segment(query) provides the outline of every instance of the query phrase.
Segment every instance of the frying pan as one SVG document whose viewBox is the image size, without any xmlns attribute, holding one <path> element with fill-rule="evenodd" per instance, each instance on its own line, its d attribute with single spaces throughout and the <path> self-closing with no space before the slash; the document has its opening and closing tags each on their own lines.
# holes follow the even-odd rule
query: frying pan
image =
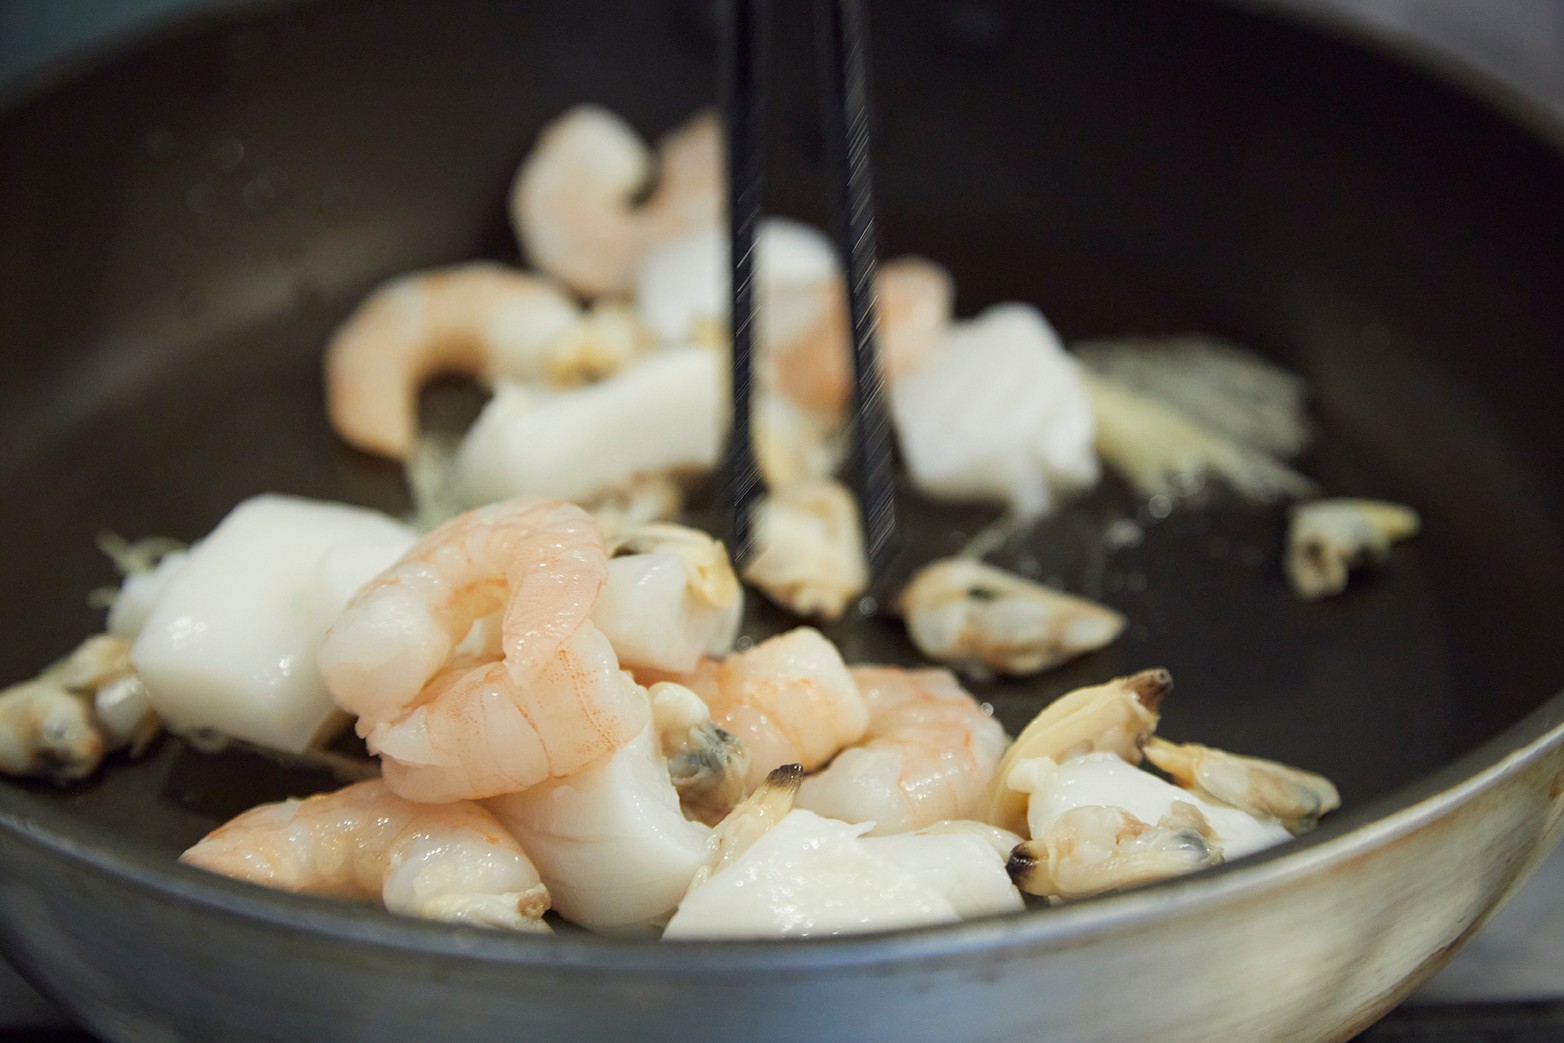
<svg viewBox="0 0 1564 1043">
<path fill-rule="evenodd" d="M 955 272 L 963 314 L 1003 298 L 1037 301 L 1068 337 L 1203 329 L 1253 345 L 1308 377 L 1319 436 L 1301 466 L 1333 493 L 1398 498 L 1423 513 L 1426 534 L 1335 601 L 1307 606 L 1291 599 L 1279 575 L 1281 513 L 1222 499 L 1158 520 L 1113 480 L 998 556 L 1116 605 L 1135 624 L 1117 644 L 1035 682 L 979 687 L 1012 730 L 1066 688 L 1158 663 L 1175 673 L 1163 733 L 1301 764 L 1338 781 L 1346 809 L 1298 843 L 1197 876 L 1080 904 L 950 927 L 801 943 L 656 943 L 568 934 L 544 940 L 390 918 L 379 910 L 259 890 L 177 866 L 174 856 L 216 822 L 250 804 L 332 784 L 248 754 L 202 755 L 173 740 L 76 788 L 0 785 L 0 945 L 26 976 L 106 1039 L 671 1039 L 733 1033 L 756 1039 L 1343 1039 L 1374 1019 L 1442 964 L 1564 832 L 1564 696 L 1555 695 L 1561 606 L 1559 339 L 1564 319 L 1564 161 L 1557 147 L 1476 99 L 1358 46 L 1266 13 L 1189 0 L 1057 0 L 1032 6 L 905 2 L 876 13 L 877 153 L 884 250 L 927 252 Z M 383 276 L 475 256 L 516 259 L 502 216 L 506 183 L 542 122 L 582 99 L 603 102 L 656 133 L 710 100 L 715 26 L 702 4 L 340 0 L 261 4 L 185 26 L 13 101 L 0 119 L 0 532 L 1 678 L 27 677 L 100 624 L 82 593 L 113 578 L 90 548 L 98 530 L 198 537 L 242 497 L 268 489 L 406 509 L 399 472 L 338 444 L 323 419 L 318 354 L 332 326 Z M 773 159 L 775 209 L 820 222 L 825 192 L 804 24 L 780 31 Z M 927 558 L 955 549 L 982 514 L 915 503 L 907 541 Z M 850 659 L 911 660 L 896 624 L 873 619 L 834 632 Z M 1128 515 L 1147 527 L 1140 546 L 1108 551 L 1102 527 Z M 429 408 L 468 408 L 449 388 Z M 782 621 L 757 609 L 756 630 Z"/>
</svg>

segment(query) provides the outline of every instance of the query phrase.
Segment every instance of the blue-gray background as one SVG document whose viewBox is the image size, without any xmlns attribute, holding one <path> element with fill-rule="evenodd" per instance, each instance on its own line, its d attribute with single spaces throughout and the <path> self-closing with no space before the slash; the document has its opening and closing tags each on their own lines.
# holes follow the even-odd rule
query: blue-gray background
<svg viewBox="0 0 1564 1043">
<path fill-rule="evenodd" d="M 1433 44 L 1480 77 L 1543 102 L 1558 120 L 1559 140 L 1564 140 L 1564 0 L 1283 0 L 1359 20 L 1387 36 Z M 1414 997 L 1414 1001 L 1455 1001 L 1564 997 L 1564 853 L 1561 849 L 1518 896 L 1466 947 L 1453 963 Z M 242 0 L 0 0 L 0 83 L 37 72 L 50 63 L 103 39 L 134 34 L 198 9 L 232 5 Z M 0 962 L 0 1028 L 64 1023 L 56 1008 L 34 994 Z M 1246 0 L 1259 6 L 1282 0 Z"/>
</svg>

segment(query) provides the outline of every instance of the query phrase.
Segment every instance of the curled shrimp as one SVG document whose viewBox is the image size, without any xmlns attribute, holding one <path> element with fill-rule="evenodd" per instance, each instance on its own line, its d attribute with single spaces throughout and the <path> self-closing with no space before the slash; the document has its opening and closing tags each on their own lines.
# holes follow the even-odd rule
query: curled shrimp
<svg viewBox="0 0 1564 1043">
<path fill-rule="evenodd" d="M 592 516 L 570 504 L 517 498 L 455 517 L 418 542 L 399 562 L 360 589 L 326 637 L 318 657 L 322 673 L 338 704 L 359 715 L 358 732 L 383 759 L 386 782 L 400 796 L 432 803 L 519 791 L 546 778 L 566 775 L 632 739 L 646 725 L 649 711 L 634 682 L 623 673 L 606 638 L 587 619 L 606 578 L 606 555 Z M 499 630 L 478 650 L 452 654 L 471 634 L 478 635 L 495 616 Z"/>
<path fill-rule="evenodd" d="M 392 913 L 520 930 L 549 932 L 541 917 L 550 904 L 549 893 L 521 846 L 488 811 L 470 801 L 428 806 L 399 798 L 379 780 L 368 780 L 331 793 L 255 807 L 213 831 L 183 854 L 180 861 L 201 869 L 275 889 L 358 900 L 380 900 Z"/>
<path fill-rule="evenodd" d="M 407 458 L 416 436 L 418 395 L 423 382 L 438 373 L 463 374 L 491 383 L 501 378 L 571 384 L 617 370 L 644 346 L 649 336 L 625 308 L 603 306 L 584 315 L 567 293 L 548 280 L 491 263 L 480 262 L 400 276 L 385 283 L 370 294 L 334 334 L 324 358 L 328 416 L 339 435 L 356 447 L 396 458 Z"/>
<path fill-rule="evenodd" d="M 878 298 L 880 360 L 887 381 L 915 368 L 933 349 L 951 321 L 955 286 L 948 271 L 933 261 L 917 257 L 901 257 L 885 263 L 878 272 L 875 285 Z M 777 391 L 807 411 L 834 417 L 840 414 L 847 401 L 852 385 L 847 307 L 839 280 L 831 280 L 811 289 L 827 298 L 815 324 L 771 348 L 767 362 Z"/>
<path fill-rule="evenodd" d="M 743 742 L 751 752 L 745 791 L 754 791 L 772 770 L 784 764 L 797 764 L 806 772 L 822 766 L 841 749 L 861 739 L 869 725 L 869 710 L 837 648 L 815 629 L 800 627 L 720 660 L 703 659 L 691 675 L 673 678 L 693 690 L 706 702 L 714 722 Z M 646 683 L 662 678 L 642 677 Z"/>
<path fill-rule="evenodd" d="M 654 178 L 653 157 L 640 136 L 623 119 L 604 109 L 584 104 L 569 110 L 546 127 L 517 174 L 510 196 L 510 214 L 517 237 L 531 263 L 585 295 L 626 294 L 633 288 L 636 267 L 652 245 L 687 231 L 717 225 L 722 210 L 721 129 L 713 113 L 700 113 L 659 142 L 654 191 L 639 205 L 636 198 Z"/>
<path fill-rule="evenodd" d="M 826 816 L 852 822 L 874 821 L 873 834 L 901 833 L 923 828 L 948 819 L 972 819 L 981 815 L 996 767 L 1009 741 L 1001 725 L 944 669 L 853 668 L 852 672 L 871 714 L 865 740 L 840 752 L 823 771 L 804 779 L 797 805 Z"/>
</svg>

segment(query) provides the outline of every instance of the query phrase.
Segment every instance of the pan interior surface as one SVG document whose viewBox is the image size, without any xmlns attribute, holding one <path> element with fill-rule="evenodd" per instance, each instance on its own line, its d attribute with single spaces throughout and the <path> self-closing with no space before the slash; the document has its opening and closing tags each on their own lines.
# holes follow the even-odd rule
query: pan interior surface
<svg viewBox="0 0 1564 1043">
<path fill-rule="evenodd" d="M 923 252 L 952 268 L 963 316 L 1009 298 L 1037 303 L 1067 338 L 1205 330 L 1250 345 L 1307 377 L 1319 434 L 1301 467 L 1331 493 L 1401 500 L 1422 513 L 1425 533 L 1337 600 L 1305 605 L 1288 594 L 1279 569 L 1284 512 L 1221 499 L 1158 519 L 1114 480 L 1002 549 L 996 560 L 1113 604 L 1133 625 L 1116 645 L 1037 680 L 976 686 L 1012 731 L 1068 688 L 1154 665 L 1170 667 L 1179 686 L 1165 709 L 1163 734 L 1297 763 L 1335 779 L 1349 808 L 1386 797 L 1512 725 L 1558 689 L 1555 621 L 1564 617 L 1560 476 L 1564 423 L 1555 403 L 1564 300 L 1564 159 L 1480 105 L 1404 68 L 1281 22 L 1196 2 L 1063 0 L 954 19 L 951 4 L 908 3 L 875 23 L 882 253 Z M 541 125 L 574 102 L 601 101 L 652 134 L 711 101 L 714 31 L 701 4 L 337 1 L 278 5 L 170 35 L 13 107 L 0 122 L 0 482 L 4 482 L 0 680 L 26 678 L 102 624 L 85 593 L 115 580 L 95 534 L 201 536 L 243 497 L 271 490 L 406 510 L 400 469 L 343 448 L 325 423 L 319 367 L 326 336 L 373 284 L 392 274 L 477 257 L 519 260 L 503 218 L 506 183 Z M 145 862 L 167 861 L 217 822 L 259 801 L 327 788 L 332 782 L 243 752 L 209 757 L 166 739 L 153 756 L 72 788 L 0 786 L 0 813 Z M 775 209 L 823 224 L 824 179 L 805 21 L 781 32 L 772 181 Z M 908 537 L 922 559 L 953 552 L 988 516 L 920 503 Z M 915 661 L 897 622 L 873 620 L 830 630 L 852 660 Z M 1103 529 L 1125 517 L 1145 527 L 1139 546 L 1108 549 Z M 757 607 L 753 632 L 778 630 L 784 618 Z"/>
</svg>

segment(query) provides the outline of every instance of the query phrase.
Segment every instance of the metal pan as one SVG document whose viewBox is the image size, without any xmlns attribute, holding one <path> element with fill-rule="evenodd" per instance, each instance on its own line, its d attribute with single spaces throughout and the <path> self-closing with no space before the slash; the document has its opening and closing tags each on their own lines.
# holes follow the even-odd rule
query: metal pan
<svg viewBox="0 0 1564 1043">
<path fill-rule="evenodd" d="M 330 784 L 245 755 L 204 757 L 174 741 L 77 789 L 0 785 L 0 945 L 27 975 L 96 1032 L 113 1039 L 677 1038 L 734 1031 L 755 1039 L 1336 1039 L 1368 1023 L 1439 966 L 1564 832 L 1564 716 L 1553 627 L 1563 615 L 1558 335 L 1564 316 L 1564 155 L 1508 117 L 1409 68 L 1288 21 L 1205 2 L 1061 0 L 1045 5 L 904 4 L 876 13 L 882 237 L 887 251 L 920 250 L 951 265 L 965 312 L 1007 297 L 1037 301 L 1068 336 L 1205 329 L 1257 346 L 1310 379 L 1321 433 L 1304 467 L 1332 492 L 1400 498 L 1423 512 L 1427 534 L 1345 597 L 1315 606 L 1293 601 L 1279 576 L 1280 513 L 1224 503 L 1153 519 L 1140 547 L 1106 552 L 1101 527 L 1142 507 L 1112 482 L 1004 554 L 1118 606 L 1136 623 L 1120 643 L 1039 682 L 982 689 L 1013 728 L 1067 686 L 1158 663 L 1176 675 L 1165 733 L 1288 760 L 1336 778 L 1348 810 L 1301 843 L 1197 877 L 1065 908 L 944 928 L 812 943 L 659 945 L 584 937 L 520 938 L 392 919 L 376 910 L 265 892 L 178 867 L 173 857 L 216 821 L 253 802 Z M 542 122 L 575 101 L 600 100 L 656 132 L 709 100 L 714 35 L 705 5 L 339 1 L 259 5 L 177 30 L 14 99 L 0 119 L 0 528 L 3 532 L 0 678 L 26 677 L 99 623 L 80 595 L 112 577 L 89 550 L 97 530 L 198 536 L 243 496 L 268 489 L 404 508 L 400 474 L 335 442 L 320 409 L 319 353 L 329 330 L 375 281 L 394 272 L 481 255 L 515 258 L 502 218 L 504 185 Z M 802 24 L 780 38 L 775 192 L 780 210 L 817 221 L 824 190 Z M 929 558 L 953 547 L 980 516 L 924 506 L 911 539 Z M 868 623 L 835 633 L 853 658 L 909 659 L 894 624 Z"/>
</svg>

